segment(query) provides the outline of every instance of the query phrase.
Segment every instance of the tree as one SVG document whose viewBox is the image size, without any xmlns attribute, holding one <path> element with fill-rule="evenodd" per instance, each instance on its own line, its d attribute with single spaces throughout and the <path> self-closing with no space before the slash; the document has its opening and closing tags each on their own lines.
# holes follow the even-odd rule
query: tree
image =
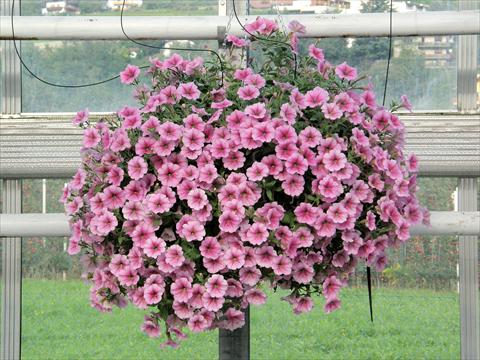
<svg viewBox="0 0 480 360">
<path fill-rule="evenodd" d="M 351 64 L 358 67 L 362 70 L 366 70 L 376 61 L 385 59 L 388 57 L 389 47 L 389 39 L 385 38 L 357 38 L 353 43 L 351 49 Z M 390 0 L 368 0 L 363 2 L 362 3 L 362 7 L 360 11 L 363 13 L 367 13 L 390 12 Z"/>
<path fill-rule="evenodd" d="M 390 1 L 388 0 L 367 0 L 362 2 L 362 6 L 360 12 L 363 13 L 371 13 L 386 12 L 390 11 Z"/>
<path fill-rule="evenodd" d="M 26 16 L 37 16 L 41 14 L 41 10 L 45 5 L 45 1 L 22 1 L 21 4 L 21 15 Z"/>
<path fill-rule="evenodd" d="M 75 4 L 77 4 L 79 8 L 81 13 L 84 14 L 95 13 L 100 12 L 105 10 L 106 2 L 104 1 L 88 1 L 82 0 L 84 1 L 79 1 Z"/>
</svg>

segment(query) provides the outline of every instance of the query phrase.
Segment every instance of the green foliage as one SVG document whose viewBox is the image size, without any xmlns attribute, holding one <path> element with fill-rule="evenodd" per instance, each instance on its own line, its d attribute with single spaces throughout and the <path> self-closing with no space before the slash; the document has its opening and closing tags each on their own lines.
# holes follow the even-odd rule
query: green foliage
<svg viewBox="0 0 480 360">
<path fill-rule="evenodd" d="M 104 10 L 106 7 L 106 1 L 104 0 L 87 1 L 83 0 L 78 0 L 76 3 L 80 10 L 81 15 L 97 12 Z"/>
<path fill-rule="evenodd" d="M 370 13 L 385 12 L 390 11 L 390 0 L 363 0 L 360 12 L 363 13 Z"/>
</svg>

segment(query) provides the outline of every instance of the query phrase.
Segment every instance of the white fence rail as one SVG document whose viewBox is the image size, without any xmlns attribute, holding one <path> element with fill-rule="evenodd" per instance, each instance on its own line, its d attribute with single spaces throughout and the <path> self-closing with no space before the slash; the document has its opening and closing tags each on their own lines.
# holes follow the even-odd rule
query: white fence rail
<svg viewBox="0 0 480 360">
<path fill-rule="evenodd" d="M 23 214 L 0 214 L 0 237 L 14 237 L 49 236 L 68 236 L 70 233 L 67 216 L 59 213 L 45 214 L 32 213 L 30 214 L 25 213 Z M 480 212 L 464 212 L 436 211 L 431 213 L 431 226 L 418 225 L 411 228 L 412 235 L 480 235 Z"/>
<path fill-rule="evenodd" d="M 80 164 L 79 153 L 82 133 L 81 129 L 72 125 L 70 120 L 75 114 L 52 113 L 54 114 L 34 114 L 0 115 L 0 178 L 66 178 L 72 176 Z M 399 115 L 406 126 L 406 153 L 414 152 L 420 159 L 420 176 L 480 176 L 480 122 L 477 114 L 427 113 L 403 114 Z M 91 114 L 91 120 L 99 119 L 103 114 Z"/>
<path fill-rule="evenodd" d="M 126 39 L 120 28 L 119 17 L 107 16 L 44 17 L 40 16 L 14 16 L 15 39 L 22 40 L 119 40 Z M 168 40 L 223 39 L 225 28 L 228 22 L 228 16 L 124 16 L 124 29 L 130 37 L 135 39 Z M 480 11 L 436 11 L 434 12 L 416 12 L 394 13 L 392 21 L 392 36 L 403 36 L 466 34 L 480 34 Z M 388 36 L 390 30 L 389 13 L 366 13 L 347 15 L 332 14 L 302 15 L 301 22 L 306 26 L 307 32 L 303 37 L 343 37 Z M 12 29 L 10 17 L 0 16 L 0 39 L 12 40 Z M 234 19 L 231 23 L 231 34 L 242 34 L 239 24 Z M 282 15 L 282 19 L 286 22 L 293 19 L 298 19 L 299 15 Z M 256 16 L 241 16 L 241 22 L 253 21 Z M 264 15 L 270 18 L 277 18 L 277 15 Z"/>
</svg>

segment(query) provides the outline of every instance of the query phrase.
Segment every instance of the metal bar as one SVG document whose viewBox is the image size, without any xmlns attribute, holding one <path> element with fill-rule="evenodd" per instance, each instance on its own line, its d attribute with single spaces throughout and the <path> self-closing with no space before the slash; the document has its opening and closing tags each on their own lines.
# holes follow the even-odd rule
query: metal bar
<svg viewBox="0 0 480 360">
<path fill-rule="evenodd" d="M 1 308 L 1 323 L 0 338 L 1 346 L 0 359 L 16 360 L 20 358 L 21 338 L 21 238 L 6 237 L 1 239 L 2 245 Z M 1 41 L 0 46 L 1 67 L 0 90 L 0 112 L 8 114 L 17 114 L 21 112 L 21 68 L 19 60 L 14 51 L 13 42 L 9 41 Z M 16 213 L 21 212 L 21 180 L 5 180 L 2 184 L 2 213 Z M 12 5 L 11 0 L 0 0 L 0 15 L 10 15 Z M 14 8 L 14 15 L 20 15 L 19 1 Z"/>
<path fill-rule="evenodd" d="M 20 358 L 20 343 L 21 331 L 20 332 L 21 319 L 21 238 L 15 237 L 2 238 L 2 286 L 4 290 L 2 291 L 1 328 L 2 347 L 1 348 L 1 359 L 15 360 Z M 21 212 L 21 182 L 17 180 L 8 180 L 3 182 L 2 200 L 4 213 L 12 213 Z"/>
<path fill-rule="evenodd" d="M 241 328 L 232 331 L 220 329 L 219 334 L 219 360 L 246 360 L 250 359 L 250 308 L 245 309 L 245 325 Z"/>
<path fill-rule="evenodd" d="M 480 359 L 480 333 L 479 288 L 479 271 L 478 236 L 459 236 L 459 278 L 460 312 L 461 359 Z M 477 98 L 478 36 L 474 35 L 458 36 L 457 57 L 457 96 L 458 110 L 465 113 L 478 111 L 477 104 Z M 458 178 L 458 209 L 468 211 L 478 211 L 478 178 Z M 478 10 L 480 2 L 468 0 L 459 0 L 459 10 Z"/>
<path fill-rule="evenodd" d="M 480 320 L 479 316 L 478 265 L 479 261 L 478 254 L 478 234 L 475 236 L 459 236 L 459 279 L 460 301 L 460 310 L 461 358 L 467 360 L 480 358 Z M 477 210 L 478 188 L 478 179 L 474 178 L 460 178 L 458 186 L 458 210 L 473 211 Z M 476 221 L 480 223 L 480 219 Z"/>
<path fill-rule="evenodd" d="M 72 176 L 80 164 L 79 150 L 81 145 L 82 131 L 71 124 L 72 113 L 40 114 L 0 115 L 0 178 L 66 178 Z M 436 112 L 407 114 L 400 112 L 400 117 L 406 127 L 406 153 L 414 152 L 420 157 L 420 176 L 480 176 L 480 141 L 480 122 L 477 114 L 465 114 Z M 93 121 L 109 113 L 97 113 L 90 116 Z"/>
<path fill-rule="evenodd" d="M 11 236 L 31 237 L 34 236 L 69 236 L 70 232 L 67 216 L 61 213 L 49 213 L 45 214 L 37 213 L 24 213 L 22 214 L 0 214 L 0 237 Z M 431 211 L 431 226 L 419 225 L 411 227 L 411 235 L 480 235 L 480 211 Z"/>
<path fill-rule="evenodd" d="M 121 31 L 118 17 L 100 16 L 50 17 L 38 16 L 14 17 L 15 38 L 21 40 L 121 40 L 126 39 Z M 227 26 L 228 16 L 125 16 L 124 21 L 124 27 L 128 35 L 132 38 L 140 40 L 182 40 L 210 39 L 219 40 L 218 27 Z M 337 37 L 389 36 L 389 15 L 381 13 L 357 14 L 281 15 L 285 22 L 295 19 L 300 21 L 307 27 L 307 32 L 304 37 L 318 38 Z M 433 11 L 430 12 L 393 13 L 393 36 L 449 35 L 454 34 L 480 34 L 480 26 L 478 19 L 480 15 L 479 11 Z M 4 16 L 0 18 L 0 39 L 12 40 L 11 18 Z M 242 33 L 239 24 L 232 22 L 231 33 L 238 35 Z M 264 15 L 274 20 L 278 15 Z M 256 16 L 249 16 L 248 21 L 254 20 Z"/>
</svg>

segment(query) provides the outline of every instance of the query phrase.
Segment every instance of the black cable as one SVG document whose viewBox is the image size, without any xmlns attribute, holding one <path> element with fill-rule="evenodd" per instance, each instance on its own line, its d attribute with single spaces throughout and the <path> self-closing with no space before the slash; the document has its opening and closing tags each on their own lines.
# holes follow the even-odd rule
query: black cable
<svg viewBox="0 0 480 360">
<path fill-rule="evenodd" d="M 99 85 L 118 79 L 120 75 L 113 76 L 109 78 L 91 83 L 83 84 L 58 84 L 44 79 L 35 74 L 27 65 L 24 61 L 17 46 L 15 38 L 14 15 L 15 4 L 15 0 L 12 0 L 11 13 L 11 20 L 12 38 L 15 52 L 20 62 L 25 69 L 32 77 L 45 84 L 53 87 L 66 88 L 82 88 L 95 86 Z M 223 87 L 223 76 L 224 78 L 223 63 L 219 55 L 215 51 L 207 49 L 182 49 L 170 48 L 158 47 L 138 42 L 130 38 L 125 32 L 123 26 L 123 13 L 125 2 L 125 0 L 123 2 L 121 14 L 121 19 L 120 19 L 122 31 L 126 38 L 131 41 L 140 45 L 152 48 L 161 49 L 165 49 L 187 51 L 205 51 L 210 52 L 216 55 L 218 59 L 220 64 L 221 74 L 222 81 L 221 82 Z M 144 69 L 151 67 L 147 65 L 146 66 L 142 66 L 139 68 Z"/>
<path fill-rule="evenodd" d="M 385 106 L 387 88 L 388 82 L 390 65 L 391 61 L 392 45 L 392 35 L 393 31 L 392 28 L 393 20 L 392 22 L 393 14 L 393 0 L 390 0 L 389 21 L 389 50 L 388 55 L 386 72 L 385 79 L 382 106 Z M 373 324 L 373 308 L 372 299 L 371 276 L 371 270 L 369 266 L 367 266 L 367 282 L 369 302 L 370 318 Z"/>
<path fill-rule="evenodd" d="M 371 277 L 371 270 L 369 266 L 367 266 L 367 283 L 368 291 L 369 303 L 370 317 L 372 324 L 373 322 L 373 311 L 372 296 Z"/>
<path fill-rule="evenodd" d="M 383 97 L 382 106 L 385 106 L 386 97 L 388 80 L 389 76 L 389 72 L 391 59 L 392 49 L 392 41 L 393 25 L 392 27 L 393 21 L 392 22 L 393 14 L 393 0 L 390 0 L 389 23 L 389 49 L 387 63 L 386 73 L 385 80 Z"/>
<path fill-rule="evenodd" d="M 208 52 L 216 56 L 218 60 L 220 66 L 221 76 L 221 87 L 223 87 L 224 81 L 224 69 L 223 62 L 220 56 L 216 51 L 209 49 L 182 48 L 164 47 L 156 46 L 140 42 L 135 40 L 128 36 L 124 29 L 123 20 L 124 9 L 126 0 L 123 0 L 120 17 L 120 23 L 122 32 L 127 39 L 136 44 L 146 47 L 155 49 L 168 50 L 182 51 L 203 52 Z"/>
<path fill-rule="evenodd" d="M 238 23 L 243 30 L 254 39 L 262 41 L 280 44 L 287 47 L 291 49 L 293 55 L 294 67 L 294 79 L 296 79 L 297 75 L 297 56 L 292 45 L 289 44 L 282 41 L 275 40 L 257 36 L 248 31 L 241 22 L 239 18 L 236 10 L 235 3 L 236 0 L 232 0 L 232 3 L 234 15 Z"/>
<path fill-rule="evenodd" d="M 39 81 L 47 85 L 55 87 L 64 88 L 81 88 L 94 86 L 102 84 L 117 79 L 121 75 L 118 75 L 99 81 L 92 83 L 82 84 L 78 85 L 62 84 L 56 84 L 41 78 L 34 73 L 25 63 L 22 58 L 18 49 L 15 38 L 14 21 L 14 16 L 15 0 L 12 0 L 11 15 L 11 22 L 12 38 L 15 52 L 18 57 L 20 62 L 27 72 L 33 77 Z M 140 68 L 148 68 L 148 66 L 144 66 Z"/>
</svg>

